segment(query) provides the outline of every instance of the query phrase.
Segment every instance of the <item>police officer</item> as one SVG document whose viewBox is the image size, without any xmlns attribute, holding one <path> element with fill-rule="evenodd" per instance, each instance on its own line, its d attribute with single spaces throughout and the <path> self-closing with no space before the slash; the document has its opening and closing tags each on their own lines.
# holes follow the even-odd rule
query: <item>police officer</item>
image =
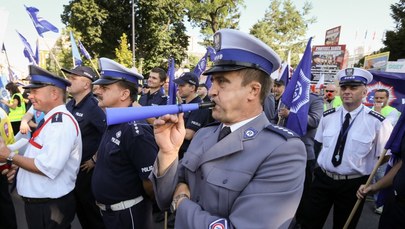
<svg viewBox="0 0 405 229">
<path fill-rule="evenodd" d="M 288 228 L 299 203 L 303 188 L 305 164 L 306 158 L 304 145 L 294 134 L 286 129 L 272 125 L 265 116 L 262 105 L 266 95 L 270 90 L 271 81 L 270 74 L 280 66 L 280 60 L 277 54 L 263 42 L 252 36 L 233 29 L 221 29 L 214 36 L 216 55 L 214 66 L 204 74 L 212 74 L 212 86 L 208 94 L 216 104 L 212 111 L 213 117 L 222 123 L 201 128 L 195 135 L 184 158 L 178 161 L 178 151 L 185 134 L 182 115 L 166 115 L 155 121 L 155 137 L 160 149 L 157 160 L 150 178 L 153 182 L 157 200 L 161 208 L 168 208 L 170 204 L 176 213 L 176 228 L 212 229 L 217 228 Z"/>
<path fill-rule="evenodd" d="M 25 212 L 28 227 L 33 229 L 50 228 L 69 228 L 75 216 L 75 202 L 73 194 L 76 178 L 80 164 L 82 148 L 81 133 L 77 122 L 70 112 L 65 108 L 66 92 L 66 87 L 70 86 L 70 82 L 47 71 L 37 66 L 31 65 L 29 68 L 29 73 L 31 77 L 30 84 L 24 87 L 30 89 L 30 93 L 29 97 L 35 109 L 44 112 L 45 116 L 42 122 L 32 136 L 28 146 L 24 154 L 15 154 L 15 152 L 10 152 L 1 139 L 0 144 L 0 162 L 7 161 L 20 167 L 17 177 L 17 189 L 18 193 L 22 198 L 25 204 Z"/>
<path fill-rule="evenodd" d="M 152 225 L 152 205 L 149 198 L 153 195 L 153 191 L 152 186 L 148 178 L 157 154 L 158 149 L 153 136 L 152 128 L 145 121 L 141 122 L 134 121 L 121 124 L 108 126 L 102 138 L 97 154 L 96 166 L 93 174 L 92 185 L 93 192 L 98 205 L 102 213 L 102 217 L 106 228 L 128 228 L 149 229 Z M 101 74 L 101 78 L 92 83 L 101 86 L 97 91 L 97 96 L 99 99 L 99 106 L 110 108 L 119 107 L 130 107 L 137 97 L 138 80 L 142 80 L 143 76 L 130 70 L 115 62 L 106 58 L 100 58 Z"/>
<path fill-rule="evenodd" d="M 147 81 L 147 85 L 149 89 L 149 91 L 141 96 L 139 99 L 138 103 L 142 106 L 161 105 L 166 105 L 167 103 L 167 98 L 163 91 L 163 85 L 165 84 L 167 77 L 166 73 L 163 69 L 156 67 L 154 68 L 153 68 L 149 74 L 149 77 Z"/>
<path fill-rule="evenodd" d="M 184 114 L 184 121 L 186 129 L 186 133 L 184 141 L 180 149 L 179 155 L 180 160 L 186 152 L 191 141 L 194 135 L 198 130 L 206 125 L 209 119 L 210 115 L 210 109 L 201 109 L 199 110 L 189 111 Z M 173 81 L 177 84 L 178 96 L 183 100 L 185 104 L 192 103 L 201 103 L 202 99 L 197 95 L 198 84 L 199 86 L 198 76 L 191 72 L 187 72 L 183 74 L 178 78 Z"/>
<path fill-rule="evenodd" d="M 366 181 L 382 151 L 392 129 L 391 124 L 378 113 L 363 105 L 362 100 L 367 94 L 366 84 L 372 82 L 372 73 L 359 68 L 349 68 L 337 72 L 340 86 L 340 94 L 344 105 L 324 112 L 317 130 L 315 140 L 323 145 L 317 160 L 319 167 L 315 169 L 313 182 L 311 188 L 309 202 L 304 210 L 302 228 L 322 228 L 332 205 L 334 205 L 333 218 L 334 229 L 343 227 L 357 199 L 356 194 L 357 188 Z M 351 222 L 348 228 L 355 228 L 361 213 L 362 205 Z"/>
<path fill-rule="evenodd" d="M 73 115 L 78 122 L 81 132 L 83 148 L 82 153 L 81 167 L 77 177 L 75 190 L 74 191 L 76 202 L 76 212 L 81 225 L 83 229 L 90 228 L 105 228 L 98 208 L 95 203 L 91 188 L 91 178 L 93 173 L 93 169 L 95 165 L 95 156 L 103 134 L 106 127 L 105 118 L 105 114 L 98 105 L 97 99 L 93 96 L 92 89 L 92 83 L 96 77 L 96 73 L 90 68 L 86 66 L 77 66 L 76 68 L 68 70 L 62 69 L 67 75 L 68 79 L 72 85 L 68 87 L 68 91 L 73 97 L 66 105 L 67 108 Z"/>
</svg>

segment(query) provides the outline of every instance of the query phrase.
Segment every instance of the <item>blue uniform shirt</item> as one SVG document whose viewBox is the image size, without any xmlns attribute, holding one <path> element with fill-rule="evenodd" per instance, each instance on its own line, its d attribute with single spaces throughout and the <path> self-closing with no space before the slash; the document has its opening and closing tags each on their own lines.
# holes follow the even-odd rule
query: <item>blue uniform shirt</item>
<svg viewBox="0 0 405 229">
<path fill-rule="evenodd" d="M 67 110 L 73 114 L 79 125 L 82 135 L 83 152 L 82 153 L 82 163 L 88 160 L 96 153 L 106 126 L 105 114 L 99 106 L 97 99 L 90 93 L 84 97 L 80 103 L 76 104 L 76 100 L 72 99 L 66 104 Z"/>
<path fill-rule="evenodd" d="M 201 128 L 205 126 L 208 122 L 209 118 L 211 114 L 209 109 L 198 109 L 200 110 L 189 111 L 184 113 L 184 118 L 185 128 L 188 129 L 194 130 L 196 132 Z M 180 149 L 180 159 L 185 152 L 186 152 L 191 140 L 187 140 L 185 139 Z M 197 96 L 192 100 L 188 103 L 200 103 L 202 102 L 201 98 Z"/>
<path fill-rule="evenodd" d="M 167 104 L 167 98 L 161 90 L 159 90 L 151 94 L 149 92 L 146 94 L 141 95 L 141 96 L 139 99 L 138 103 L 143 106 L 163 105 L 165 105 Z"/>
<path fill-rule="evenodd" d="M 114 204 L 126 200 L 132 199 L 144 194 L 142 181 L 147 180 L 152 168 L 157 155 L 158 149 L 157 145 L 155 141 L 152 128 L 147 123 L 132 122 L 108 126 L 106 131 L 103 136 L 97 155 L 97 164 L 93 173 L 92 188 L 95 198 L 99 202 L 105 204 Z"/>
</svg>

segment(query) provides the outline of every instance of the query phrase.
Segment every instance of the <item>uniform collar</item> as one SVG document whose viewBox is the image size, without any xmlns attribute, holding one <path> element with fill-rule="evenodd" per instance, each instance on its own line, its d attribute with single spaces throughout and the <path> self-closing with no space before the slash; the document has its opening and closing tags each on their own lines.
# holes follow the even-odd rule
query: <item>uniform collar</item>
<svg viewBox="0 0 405 229">
<path fill-rule="evenodd" d="M 254 119 L 260 115 L 260 114 L 256 116 L 245 120 L 239 122 L 231 125 L 229 127 L 231 128 L 231 132 L 233 132 L 240 128 L 241 127 Z M 227 125 L 222 125 L 221 129 L 226 126 Z"/>
<path fill-rule="evenodd" d="M 359 107 L 354 110 L 350 112 L 349 112 L 342 106 L 343 113 L 343 117 L 346 117 L 344 116 L 348 113 L 350 113 L 351 117 L 355 117 L 360 111 L 364 106 L 362 103 Z"/>
</svg>

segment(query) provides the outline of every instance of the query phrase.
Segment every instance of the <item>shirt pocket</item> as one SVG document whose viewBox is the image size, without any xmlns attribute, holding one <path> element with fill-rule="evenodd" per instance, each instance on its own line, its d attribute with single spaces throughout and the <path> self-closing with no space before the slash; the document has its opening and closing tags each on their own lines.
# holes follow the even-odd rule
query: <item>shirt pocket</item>
<svg viewBox="0 0 405 229">
<path fill-rule="evenodd" d="M 359 136 L 361 135 L 354 135 L 350 141 L 350 145 L 349 146 L 344 148 L 348 151 L 349 159 L 350 163 L 354 166 L 358 168 L 364 168 L 366 163 L 367 162 L 366 157 L 368 157 L 373 145 L 373 139 L 371 136 L 365 135 Z"/>
<path fill-rule="evenodd" d="M 239 195 L 242 190 L 247 186 L 251 179 L 252 175 L 248 174 L 247 172 L 215 168 L 208 174 L 207 181 L 213 187 L 214 191 L 217 190 L 217 197 L 218 207 L 219 212 L 226 213 L 228 214 L 230 209 L 233 204 L 235 200 Z"/>
</svg>

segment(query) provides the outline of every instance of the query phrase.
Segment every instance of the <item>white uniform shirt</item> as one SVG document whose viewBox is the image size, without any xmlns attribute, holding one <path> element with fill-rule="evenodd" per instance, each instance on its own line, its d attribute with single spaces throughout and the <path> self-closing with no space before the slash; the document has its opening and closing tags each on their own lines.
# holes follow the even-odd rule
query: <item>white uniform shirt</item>
<svg viewBox="0 0 405 229">
<path fill-rule="evenodd" d="M 24 156 L 35 159 L 34 162 L 36 166 L 44 175 L 36 174 L 20 168 L 17 175 L 17 188 L 18 194 L 24 197 L 37 198 L 59 198 L 71 192 L 74 188 L 77 175 L 80 166 L 82 150 L 82 144 L 80 130 L 77 122 L 63 104 L 54 108 L 45 115 L 44 119 L 45 121 L 57 112 L 61 112 L 69 114 L 73 120 L 64 113 L 62 117 L 62 121 L 55 121 L 49 120 L 42 129 L 39 135 L 35 138 L 35 142 L 42 146 L 42 150 L 30 144 L 27 149 Z"/>
<path fill-rule="evenodd" d="M 330 172 L 345 175 L 359 175 L 357 174 L 367 175 L 371 174 L 374 166 L 383 150 L 392 130 L 392 126 L 389 120 L 381 121 L 369 113 L 371 109 L 363 105 L 351 112 L 350 127 L 347 137 L 343 154 L 342 163 L 336 167 L 331 162 L 341 127 L 344 121 L 344 117 L 348 112 L 341 106 L 337 108 L 335 112 L 323 116 L 320 121 L 315 138 L 315 140 L 323 144 L 322 148 L 317 161 L 320 167 Z"/>
</svg>

